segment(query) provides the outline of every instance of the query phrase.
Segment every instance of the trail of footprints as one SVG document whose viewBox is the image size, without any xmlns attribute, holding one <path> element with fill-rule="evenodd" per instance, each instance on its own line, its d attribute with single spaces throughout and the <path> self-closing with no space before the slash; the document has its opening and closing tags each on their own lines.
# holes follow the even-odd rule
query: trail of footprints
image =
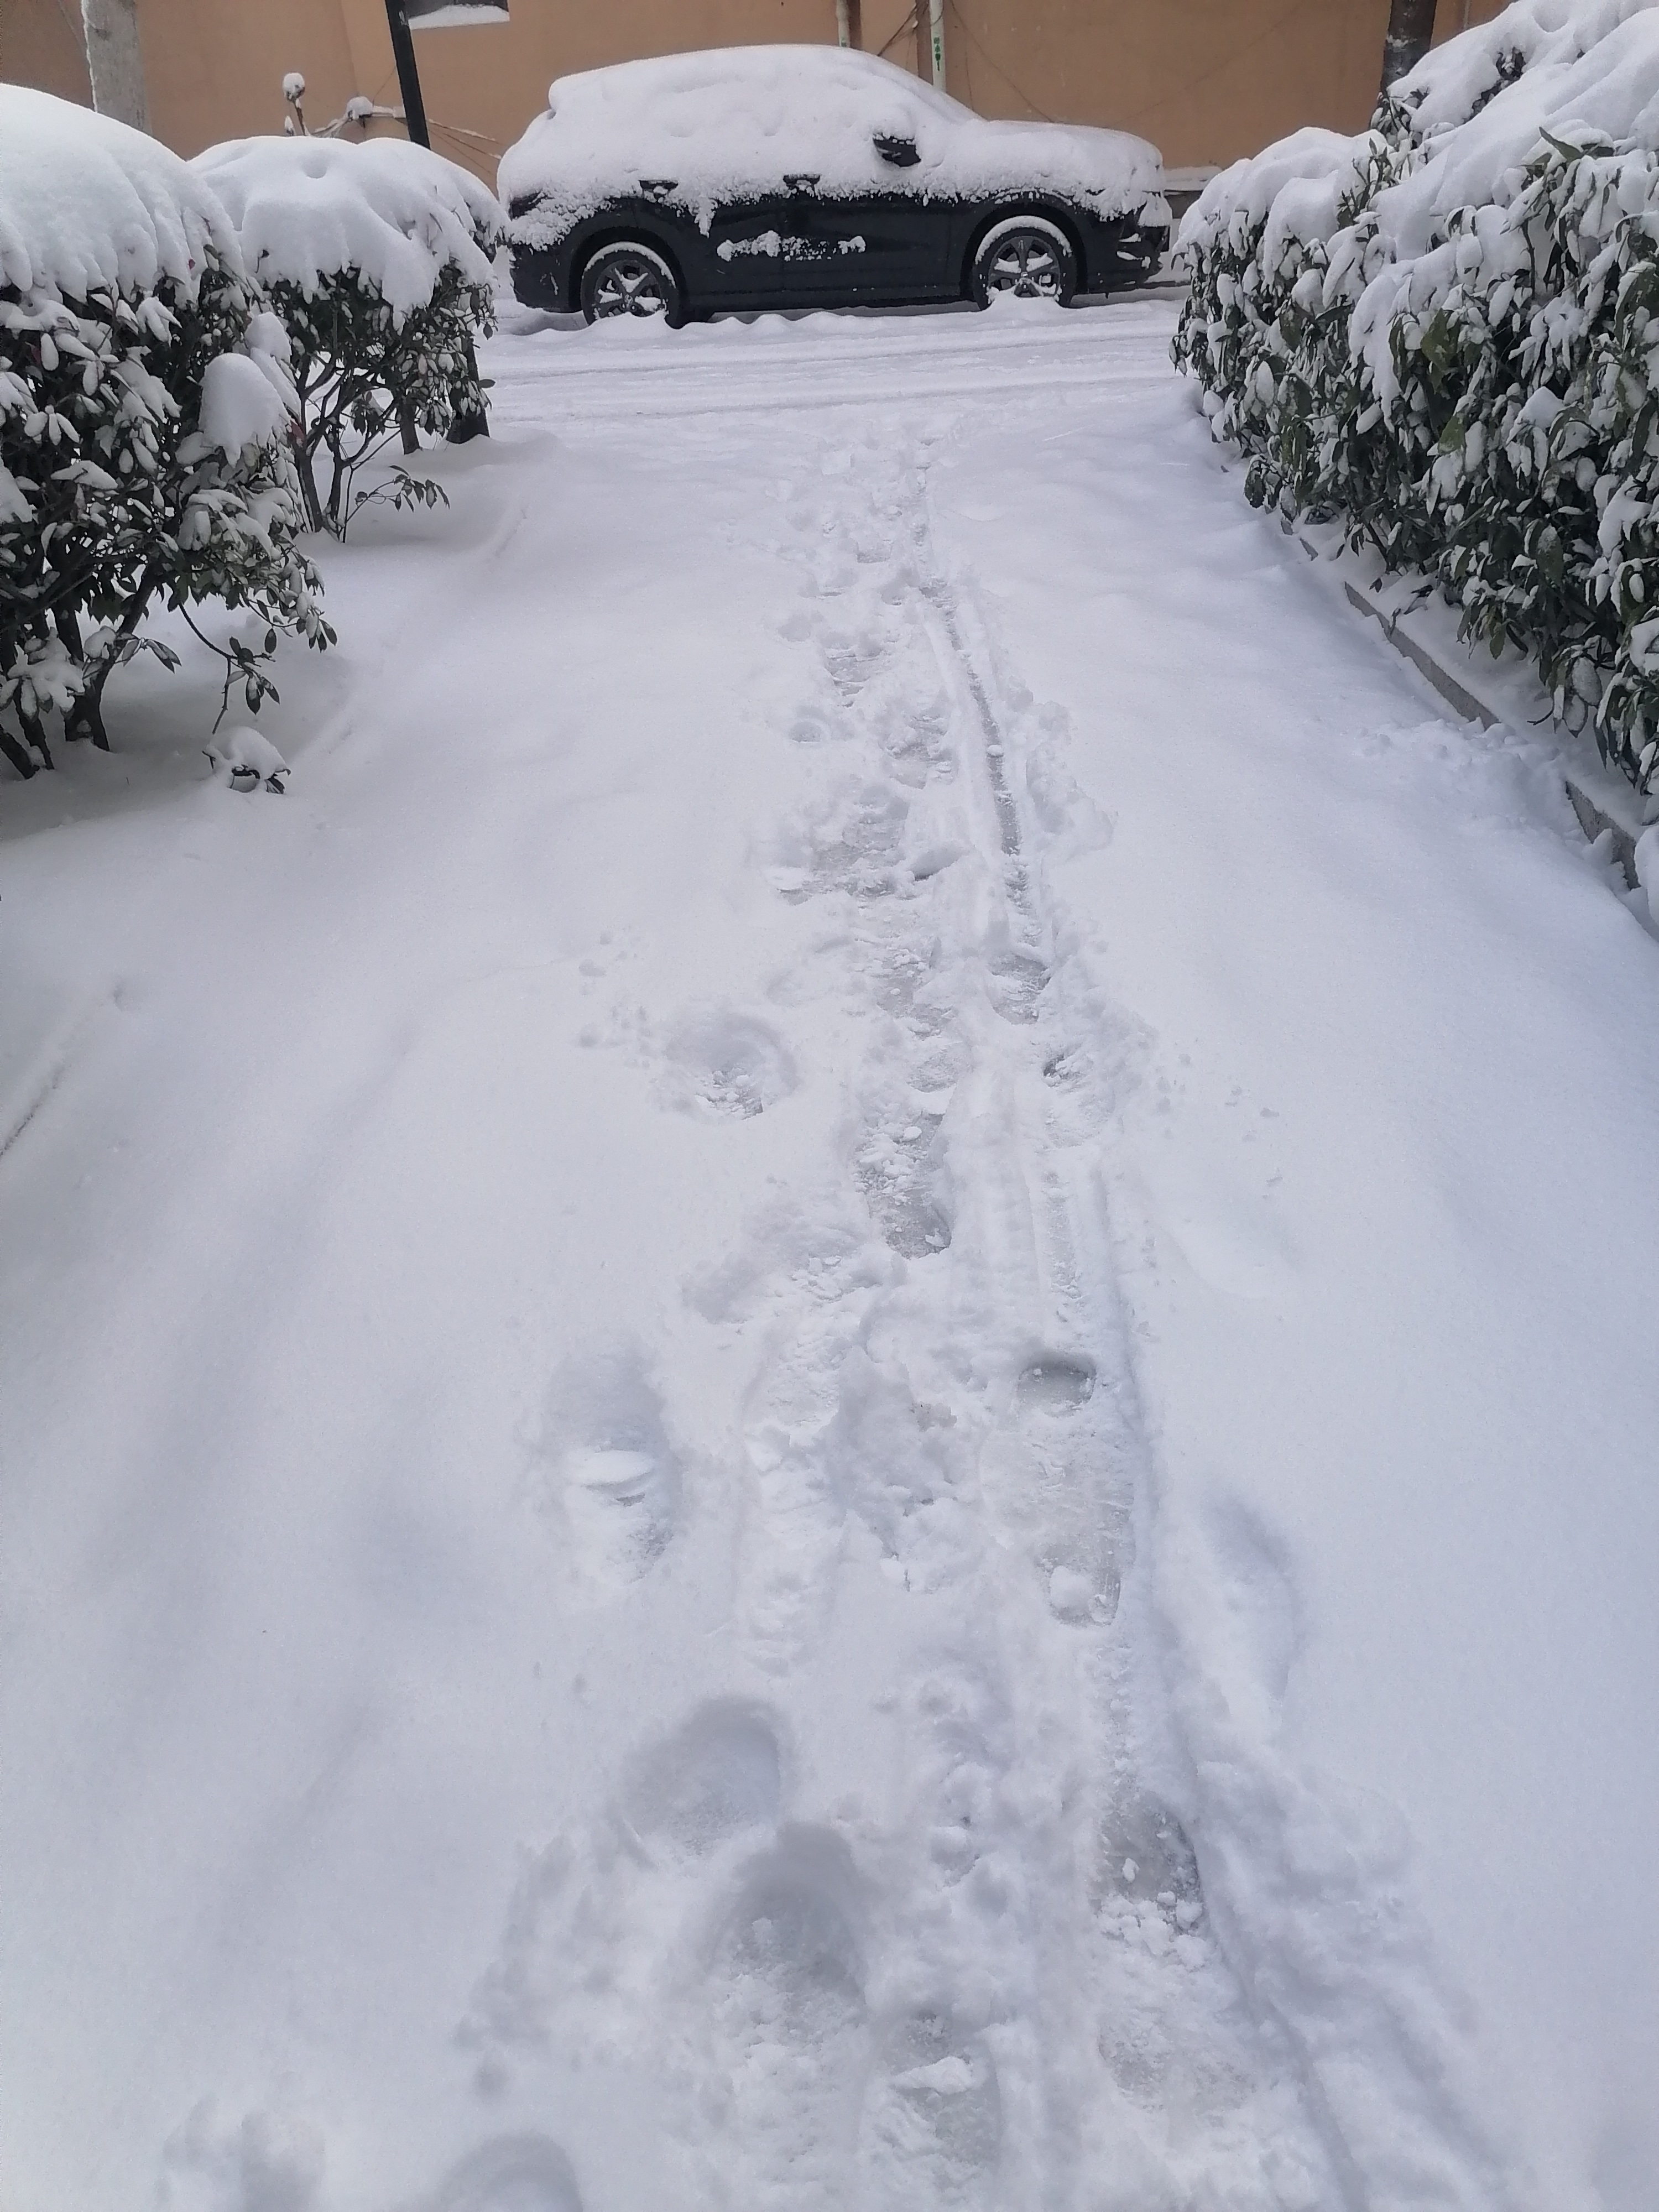
<svg viewBox="0 0 1659 2212">
<path fill-rule="evenodd" d="M 893 1696 L 911 1801 L 886 1842 L 795 1816 L 797 1761 L 779 1711 L 762 1701 L 713 1702 L 633 1759 L 605 1820 L 526 1856 L 501 1942 L 462 2030 L 486 2094 L 544 2046 L 651 2050 L 693 2203 L 768 2212 L 908 2212 L 1073 2204 L 1103 2155 L 1149 2212 L 1188 2203 L 1224 2173 L 1231 2206 L 1298 2207 L 1295 2159 L 1264 2165 L 1256 2144 L 1304 2130 L 1292 2069 L 1261 2042 L 1209 1936 L 1195 1856 L 1176 1819 L 1139 1783 L 1126 1723 L 1121 1595 L 1133 1569 L 1139 1425 L 1118 1318 L 1088 1240 L 1089 1198 L 1066 1164 L 1099 1128 L 1098 1069 L 1063 1021 L 1030 872 L 1015 750 L 1031 706 L 932 553 L 923 477 L 906 453 L 833 449 L 783 500 L 805 603 L 787 629 L 822 676 L 786 726 L 809 769 L 810 797 L 767 859 L 779 901 L 820 908 L 846 948 L 844 983 L 867 1011 L 841 1191 L 749 1229 L 774 1259 L 714 1273 L 688 1292 L 708 1317 L 752 1323 L 766 1343 L 743 1413 L 749 1498 L 737 1558 L 738 1627 L 748 1667 L 785 1683 L 826 1626 L 848 1519 L 868 1528 L 907 1589 L 988 1593 L 1012 1558 L 1030 1601 L 944 1641 Z M 663 1555 L 679 1510 L 681 1469 L 642 1358 L 631 1352 L 556 1384 L 547 1407 L 544 1498 L 592 1590 L 621 1596 Z M 719 1010 L 690 1015 L 663 1041 L 654 1084 L 665 1108 L 744 1121 L 768 1110 L 799 1081 L 786 1041 L 759 1018 Z M 566 2212 L 578 2202 L 558 2154 L 508 2137 L 453 2179 L 446 2212 Z M 979 1341 L 1003 1328 L 1010 1357 L 999 1376 L 966 1374 L 954 1343 L 958 1311 Z"/>
<path fill-rule="evenodd" d="M 1002 2132 L 997 2071 L 985 2036 L 938 2002 L 878 2002 L 877 1960 L 891 1937 L 890 1908 L 834 1828 L 790 1819 L 794 1779 L 781 1722 L 760 1703 L 734 1699 L 711 1702 L 634 1759 L 607 1815 L 588 1833 L 564 1838 L 526 1858 L 497 1956 L 479 1982 L 461 2033 L 484 2095 L 499 2095 L 520 2061 L 533 2063 L 550 2048 L 578 2054 L 614 2038 L 636 2050 L 655 2037 L 654 2059 L 686 2149 L 690 2176 L 709 2202 L 759 2207 L 993 2205 Z M 507 2137 L 478 2155 L 453 2197 L 454 2212 L 560 2212 L 576 2204 L 565 2169 L 550 2156 L 544 2178 L 521 2137 Z M 616 1985 L 617 1964 L 641 1951 L 640 1931 L 659 1930 L 659 1969 L 636 1988 Z M 684 1914 L 688 1886 L 703 1893 L 702 1910 Z"/>
<path fill-rule="evenodd" d="M 1018 755 L 1032 707 L 932 551 L 921 449 L 892 440 L 860 454 L 833 445 L 781 495 L 804 601 L 787 630 L 821 672 L 784 731 L 801 751 L 811 795 L 767 860 L 779 901 L 821 908 L 865 1020 L 841 1183 L 750 1224 L 743 1252 L 686 1287 L 692 1306 L 763 1343 L 742 1415 L 746 1498 L 735 1566 L 741 1679 L 774 1678 L 780 1698 L 715 1698 L 627 1758 L 605 1814 L 524 1854 L 496 1954 L 478 1979 L 458 2038 L 486 2109 L 547 2063 L 617 2052 L 660 2084 L 659 2118 L 684 2164 L 684 2204 L 753 2212 L 1019 2212 L 1085 2204 L 1300 2212 L 1336 2201 L 1328 2172 L 1282 2147 L 1309 2139 L 1295 2066 L 1262 2039 L 1210 1936 L 1195 1855 L 1178 1821 L 1137 1778 L 1122 1597 L 1133 1571 L 1139 1418 L 1081 1161 L 1101 1125 L 1099 1039 L 1066 1019 L 1030 876 Z M 600 1606 L 642 1597 L 684 1514 L 684 1462 L 644 1351 L 626 1346 L 556 1377 L 530 1446 L 532 1496 L 579 1589 Z M 963 1600 L 884 1717 L 902 1742 L 907 1801 L 891 1835 L 809 1810 L 782 1702 L 832 1613 L 848 1522 L 868 1529 L 904 1589 Z M 774 1108 L 800 1080 L 785 1037 L 765 1018 L 720 1007 L 693 1010 L 662 1036 L 619 1032 L 665 1109 L 743 1125 Z M 582 2212 L 584 2199 L 565 2152 L 538 2133 L 510 2130 L 484 2140 L 419 2212 Z M 1001 1336 L 1006 1360 L 989 1375 L 961 1350 Z"/>
</svg>

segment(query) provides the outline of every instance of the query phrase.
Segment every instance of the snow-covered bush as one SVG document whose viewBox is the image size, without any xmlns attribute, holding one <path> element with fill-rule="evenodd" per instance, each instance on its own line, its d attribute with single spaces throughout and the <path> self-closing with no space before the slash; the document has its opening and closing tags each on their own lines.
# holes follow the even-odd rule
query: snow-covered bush
<svg viewBox="0 0 1659 2212">
<path fill-rule="evenodd" d="M 1355 545 L 1370 545 L 1391 568 L 1421 570 L 1462 610 L 1464 634 L 1533 654 L 1562 714 L 1591 722 L 1604 755 L 1645 789 L 1659 762 L 1659 5 L 1651 0 L 1518 0 L 1493 21 L 1446 44 L 1399 83 L 1362 137 L 1305 131 L 1216 179 L 1184 223 L 1180 241 L 1191 285 L 1174 350 L 1200 386 L 1214 433 L 1244 448 L 1248 496 L 1290 514 L 1340 519 Z"/>
<path fill-rule="evenodd" d="M 316 605 L 316 575 L 295 547 L 303 520 L 288 442 L 289 390 L 282 328 L 260 313 L 224 212 L 184 163 L 143 134 L 43 94 L 0 85 L 0 750 L 23 775 L 52 763 L 44 717 L 61 712 L 68 735 L 106 744 L 100 701 L 109 672 L 144 644 L 139 625 L 158 599 L 184 611 L 215 599 L 252 617 L 257 641 L 217 647 L 254 709 L 270 687 L 261 666 L 283 627 L 331 642 Z"/>
<path fill-rule="evenodd" d="M 469 173 L 427 149 L 395 138 L 363 141 L 276 136 L 228 143 L 205 151 L 193 165 L 229 211 L 247 266 L 264 288 L 289 334 L 298 400 L 302 475 L 313 526 L 343 532 L 362 495 L 353 494 L 354 474 L 396 435 L 413 452 L 418 429 L 442 436 L 458 416 L 481 414 L 484 403 L 471 338 L 493 328 L 492 255 L 505 233 L 505 220 L 493 196 Z M 325 454 L 330 468 L 325 497 L 318 486 L 317 462 Z M 427 488 L 405 478 L 398 497 L 421 496 Z"/>
</svg>

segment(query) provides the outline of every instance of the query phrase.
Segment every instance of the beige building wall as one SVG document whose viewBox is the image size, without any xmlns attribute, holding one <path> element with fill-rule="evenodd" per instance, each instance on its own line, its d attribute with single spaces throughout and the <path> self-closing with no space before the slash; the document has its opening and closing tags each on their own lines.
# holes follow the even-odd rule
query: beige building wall
<svg viewBox="0 0 1659 2212">
<path fill-rule="evenodd" d="M 0 0 L 0 81 L 30 85 L 83 104 L 90 104 L 88 78 L 81 23 L 80 0 Z"/>
<path fill-rule="evenodd" d="M 946 0 L 945 24 L 948 89 L 984 114 L 1083 121 L 1135 130 L 1158 143 L 1171 167 L 1226 162 L 1306 122 L 1356 130 L 1370 112 L 1376 89 L 1389 0 Z M 837 33 L 833 0 L 509 0 L 510 21 L 415 34 L 434 143 L 493 183 L 495 161 L 539 109 L 554 76 L 642 54 L 769 40 L 833 43 Z M 282 77 L 296 68 L 307 78 L 310 120 L 328 121 L 356 92 L 397 106 L 397 82 L 382 0 L 139 0 L 151 128 L 185 155 L 226 137 L 282 128 Z M 0 0 L 0 73 L 85 100 L 85 69 L 74 45 L 79 0 Z M 860 44 L 913 70 L 920 62 L 915 12 L 907 0 L 853 0 Z M 1439 37 L 1495 14 L 1502 0 L 1439 0 Z"/>
</svg>

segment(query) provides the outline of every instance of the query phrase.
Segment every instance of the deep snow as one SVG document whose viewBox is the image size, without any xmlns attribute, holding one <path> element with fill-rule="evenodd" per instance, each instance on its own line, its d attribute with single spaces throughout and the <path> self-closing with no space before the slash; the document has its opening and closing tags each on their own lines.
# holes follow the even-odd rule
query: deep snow
<svg viewBox="0 0 1659 2212">
<path fill-rule="evenodd" d="M 210 778 L 211 672 L 129 672 L 117 754 L 0 791 L 0 2124 L 8 2211 L 636 2212 L 636 2208 L 1457 2208 L 1649 2212 L 1659 2161 L 1654 1252 L 1659 951 L 1582 843 L 1545 739 L 1465 730 L 1234 485 L 1169 365 L 1167 302 L 1097 309 L 509 334 L 489 349 L 496 435 L 433 457 L 450 509 L 366 517 L 326 562 L 337 653 L 288 658 L 265 735 L 295 769 L 283 799 Z"/>
</svg>

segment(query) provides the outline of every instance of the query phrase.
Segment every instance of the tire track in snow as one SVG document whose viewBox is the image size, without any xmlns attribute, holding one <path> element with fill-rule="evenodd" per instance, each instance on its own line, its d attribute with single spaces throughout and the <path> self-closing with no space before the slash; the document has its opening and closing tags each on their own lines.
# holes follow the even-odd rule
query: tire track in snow
<svg viewBox="0 0 1659 2212">
<path fill-rule="evenodd" d="M 1191 1933 L 1206 1917 L 1196 1858 L 1174 1817 L 1133 1779 L 1133 1759 L 1121 1748 L 1103 1798 L 1096 1910 L 1116 1944 L 1100 1961 L 1102 2048 L 1119 2084 L 1170 2112 L 1209 2096 L 1219 2113 L 1230 2100 L 1261 2105 L 1249 2137 L 1227 2154 L 1241 2169 L 1255 2165 L 1263 2202 L 1370 2205 L 1437 2201 L 1472 2209 L 1509 2201 L 1502 2157 L 1453 2086 L 1443 2027 L 1405 1978 L 1389 1972 L 1391 1943 L 1356 1897 L 1368 1939 L 1344 1958 L 1321 1958 L 1328 1931 L 1300 1933 L 1295 1905 L 1281 1911 L 1276 1941 L 1226 1922 L 1226 1960 L 1206 1994 L 1209 2017 L 1148 1975 L 1140 1947 L 1199 1963 Z M 1073 1506 L 1122 1539 L 1149 1518 L 1151 1462 L 1105 1184 L 1077 1141 L 1110 1113 L 1109 1086 L 1099 1087 L 1082 1131 L 1063 1079 L 1013 1133 L 1033 1193 L 1040 1283 L 1061 1336 L 1109 1348 L 1109 1400 L 1117 1418 L 1104 1460 L 1133 1474 L 1139 1512 L 1122 1484 L 1091 1491 L 1085 1463 Z M 1044 1078 L 1060 1074 L 1102 1030 L 1099 1006 L 1069 1004 L 1074 979 L 1053 956 L 1053 931 L 1010 764 L 1022 750 L 1012 732 L 1031 704 L 974 598 L 951 579 L 933 547 L 924 493 L 915 526 L 927 598 L 956 659 L 983 740 L 984 780 L 1009 899 L 1009 945 L 1045 1040 Z M 1142 1585 L 1097 1683 L 1091 1722 L 1123 1741 L 1122 1715 L 1134 1710 L 1139 1730 L 1161 1741 L 1158 1764 L 1186 1772 L 1194 1754 L 1190 1712 L 1176 1725 L 1162 1670 L 1149 1662 L 1164 1631 Z M 1296 1846 L 1264 1781 L 1237 1777 L 1233 1787 L 1255 1788 L 1268 1861 L 1254 1875 L 1292 1893 L 1300 1887 Z M 1237 2100 L 1241 2076 L 1226 2016 L 1248 2009 L 1261 2087 L 1254 2099 Z M 1302 1790 L 1303 1811 L 1339 1850 L 1331 1814 Z M 1389 2054 L 1362 2081 L 1348 2049 Z M 1140 2014 L 1139 2032 L 1114 2039 L 1111 2015 Z M 1028 1494 L 1030 1464 L 1004 1489 L 1005 1497 Z M 1401 1929 L 1393 1940 L 1409 1951 L 1416 1931 Z"/>
<path fill-rule="evenodd" d="M 1030 862 L 1023 757 L 1033 708 L 979 609 L 938 556 L 922 467 L 909 467 L 902 433 L 820 447 L 811 492 L 790 498 L 810 611 L 792 633 L 817 649 L 825 690 L 801 705 L 795 731 L 855 755 L 770 872 L 781 896 L 831 902 L 851 944 L 847 981 L 866 995 L 866 1063 L 848 1073 L 866 1125 L 848 1138 L 849 1164 L 873 1226 L 901 1265 L 818 1287 L 816 1311 L 781 1285 L 749 1426 L 752 1499 L 738 1598 L 752 1655 L 786 1678 L 823 1630 L 848 1525 L 863 1523 L 906 1589 L 948 1601 L 954 1620 L 893 1700 L 909 1781 L 901 1820 L 854 1937 L 850 1887 L 828 1881 L 763 1914 L 779 1954 L 755 1948 L 745 1905 L 720 1955 L 730 2007 L 787 2054 L 758 2089 L 741 2037 L 713 2068 L 750 2117 L 739 2128 L 755 2203 L 1072 2206 L 1110 2172 L 1139 2203 L 1224 2188 L 1239 2207 L 1313 2207 L 1340 2197 L 1288 2053 L 1255 2024 L 1208 1933 L 1196 1861 L 1178 1822 L 1140 1778 L 1144 1682 L 1145 1595 L 1132 1583 L 1146 1445 L 1091 1146 L 1102 1123 Z M 832 2154 L 832 2122 L 856 2063 L 867 2068 L 856 2172 Z M 848 1236 L 846 1216 L 820 1224 L 825 1244 Z"/>
<path fill-rule="evenodd" d="M 1160 2185 L 1227 2187 L 1243 2203 L 1321 2204 L 1352 2195 L 1346 2159 L 1318 2094 L 1278 2033 L 1263 2036 L 1247 2015 L 1235 1978 L 1209 1941 L 1197 1860 L 1179 1822 L 1139 1776 L 1136 1739 L 1165 1735 L 1168 1714 L 1146 1711 L 1148 1617 L 1143 1585 L 1120 1613 L 1124 1582 L 1134 1567 L 1136 1522 L 1146 1524 L 1150 1460 L 1103 1189 L 1091 1154 L 1112 1102 L 1097 1080 L 1078 1082 L 1100 1012 L 1070 1004 L 1066 966 L 1057 960 L 1018 783 L 1033 700 L 1006 660 L 976 599 L 950 574 L 936 548 L 925 483 L 911 524 L 924 592 L 979 731 L 978 757 L 1007 905 L 1006 946 L 988 988 L 1014 1035 L 1028 1023 L 1030 1039 L 1014 1087 L 1007 1149 L 1030 1195 L 1033 1295 L 1062 1352 L 1033 1358 L 1017 1382 L 1012 1420 L 987 1445 L 988 1505 L 1021 1534 L 1038 1505 L 1034 1559 L 1046 1572 L 1052 1621 L 1094 1628 L 1093 1644 L 1068 1654 L 1050 1629 L 1035 1660 L 1046 1725 L 1113 1751 L 1080 1777 L 1091 1856 L 1085 1883 L 1094 1925 L 1078 1948 L 1094 1970 L 1093 2043 L 1124 2103 L 1188 2136 Z M 1121 2108 L 1112 2121 L 1098 2108 L 1082 2126 L 1115 2164 L 1124 2150 Z M 1081 1930 L 1058 1931 L 1053 1965 L 1061 1968 Z"/>
</svg>

